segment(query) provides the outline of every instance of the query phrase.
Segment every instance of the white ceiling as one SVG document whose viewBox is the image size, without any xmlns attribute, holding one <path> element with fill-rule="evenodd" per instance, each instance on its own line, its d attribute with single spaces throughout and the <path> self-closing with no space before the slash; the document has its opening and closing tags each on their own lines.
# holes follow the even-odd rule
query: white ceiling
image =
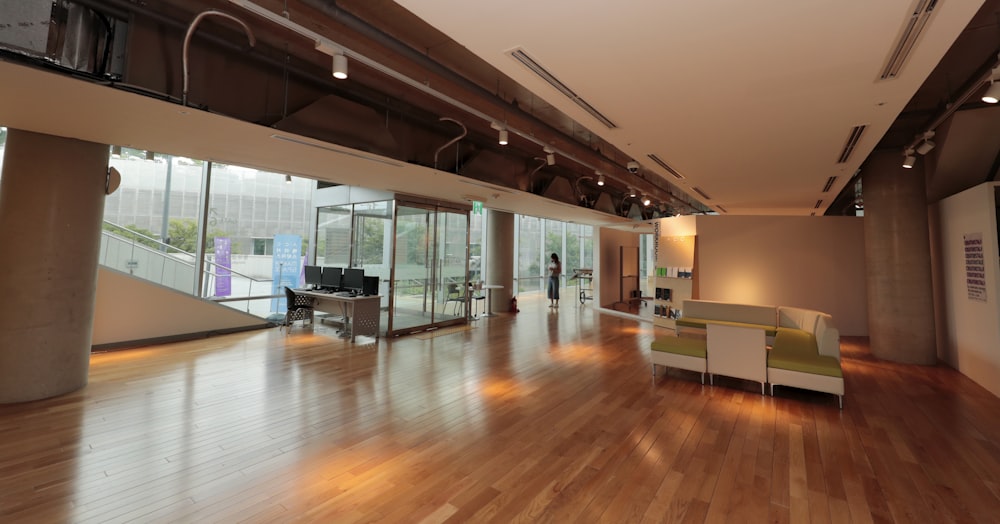
<svg viewBox="0 0 1000 524">
<path fill-rule="evenodd" d="M 476 3 L 474 9 L 464 0 L 395 0 L 522 85 L 671 182 L 676 180 L 646 158 L 654 153 L 688 178 L 678 187 L 711 207 L 723 206 L 729 214 L 821 214 L 842 189 L 983 2 L 979 0 L 940 1 L 908 61 L 895 79 L 877 80 L 891 48 L 918 0 L 845 1 L 819 0 L 774 0 L 766 3 L 725 0 L 674 1 L 516 0 Z M 619 127 L 608 129 L 506 54 L 519 46 Z M 845 164 L 836 163 L 852 127 L 863 124 L 869 127 Z M 839 177 L 829 193 L 821 192 L 829 177 Z M 696 186 L 711 197 L 709 201 L 691 190 Z"/>
</svg>

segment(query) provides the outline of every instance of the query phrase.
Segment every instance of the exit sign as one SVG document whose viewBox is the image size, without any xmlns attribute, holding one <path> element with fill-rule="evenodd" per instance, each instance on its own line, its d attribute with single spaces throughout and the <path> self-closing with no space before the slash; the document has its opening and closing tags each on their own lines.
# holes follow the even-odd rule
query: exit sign
<svg viewBox="0 0 1000 524">
<path fill-rule="evenodd" d="M 474 201 L 472 202 L 473 206 L 472 208 L 473 214 L 480 215 L 482 214 L 483 206 L 483 202 L 478 201 Z"/>
</svg>

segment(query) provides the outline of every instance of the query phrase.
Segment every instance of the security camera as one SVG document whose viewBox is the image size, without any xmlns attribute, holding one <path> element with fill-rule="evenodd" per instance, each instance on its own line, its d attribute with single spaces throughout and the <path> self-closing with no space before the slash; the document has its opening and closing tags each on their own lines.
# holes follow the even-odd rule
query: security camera
<svg viewBox="0 0 1000 524">
<path fill-rule="evenodd" d="M 635 174 L 639 172 L 640 166 L 638 162 L 634 161 L 629 161 L 627 164 L 627 169 L 630 173 Z"/>
</svg>

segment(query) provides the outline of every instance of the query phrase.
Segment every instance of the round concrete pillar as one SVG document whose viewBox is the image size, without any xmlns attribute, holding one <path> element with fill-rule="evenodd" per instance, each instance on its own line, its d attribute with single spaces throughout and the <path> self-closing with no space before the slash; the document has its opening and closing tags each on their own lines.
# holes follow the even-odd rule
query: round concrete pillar
<svg viewBox="0 0 1000 524">
<path fill-rule="evenodd" d="M 902 168 L 902 156 L 896 151 L 873 153 L 863 174 L 863 186 L 869 327 L 871 351 L 878 358 L 898 362 L 930 365 L 937 362 L 934 320 L 928 215 L 923 165 L 925 159 L 919 158 L 913 169 Z"/>
<path fill-rule="evenodd" d="M 489 209 L 487 217 L 487 253 L 489 258 L 486 262 L 488 279 L 487 284 L 503 285 L 503 289 L 493 289 L 491 303 L 492 311 L 499 312 L 510 312 L 510 299 L 515 295 L 514 270 L 514 215 L 506 212 Z"/>
<path fill-rule="evenodd" d="M 9 129 L 0 184 L 0 311 L 0 403 L 21 402 L 51 397 L 80 389 L 87 384 L 108 156 L 108 146 L 13 129 Z"/>
</svg>

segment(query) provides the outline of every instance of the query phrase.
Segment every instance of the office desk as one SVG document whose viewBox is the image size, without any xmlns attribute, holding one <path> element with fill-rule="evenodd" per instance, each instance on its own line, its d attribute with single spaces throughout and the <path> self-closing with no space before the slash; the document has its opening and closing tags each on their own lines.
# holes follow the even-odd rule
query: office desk
<svg viewBox="0 0 1000 524">
<path fill-rule="evenodd" d="M 378 337 L 380 329 L 380 295 L 348 297 L 336 296 L 332 294 L 303 290 L 295 290 L 295 293 L 313 298 L 316 310 L 344 317 L 344 329 L 349 333 L 344 338 L 350 337 L 351 343 L 355 341 L 357 335 L 362 335 Z"/>
</svg>

